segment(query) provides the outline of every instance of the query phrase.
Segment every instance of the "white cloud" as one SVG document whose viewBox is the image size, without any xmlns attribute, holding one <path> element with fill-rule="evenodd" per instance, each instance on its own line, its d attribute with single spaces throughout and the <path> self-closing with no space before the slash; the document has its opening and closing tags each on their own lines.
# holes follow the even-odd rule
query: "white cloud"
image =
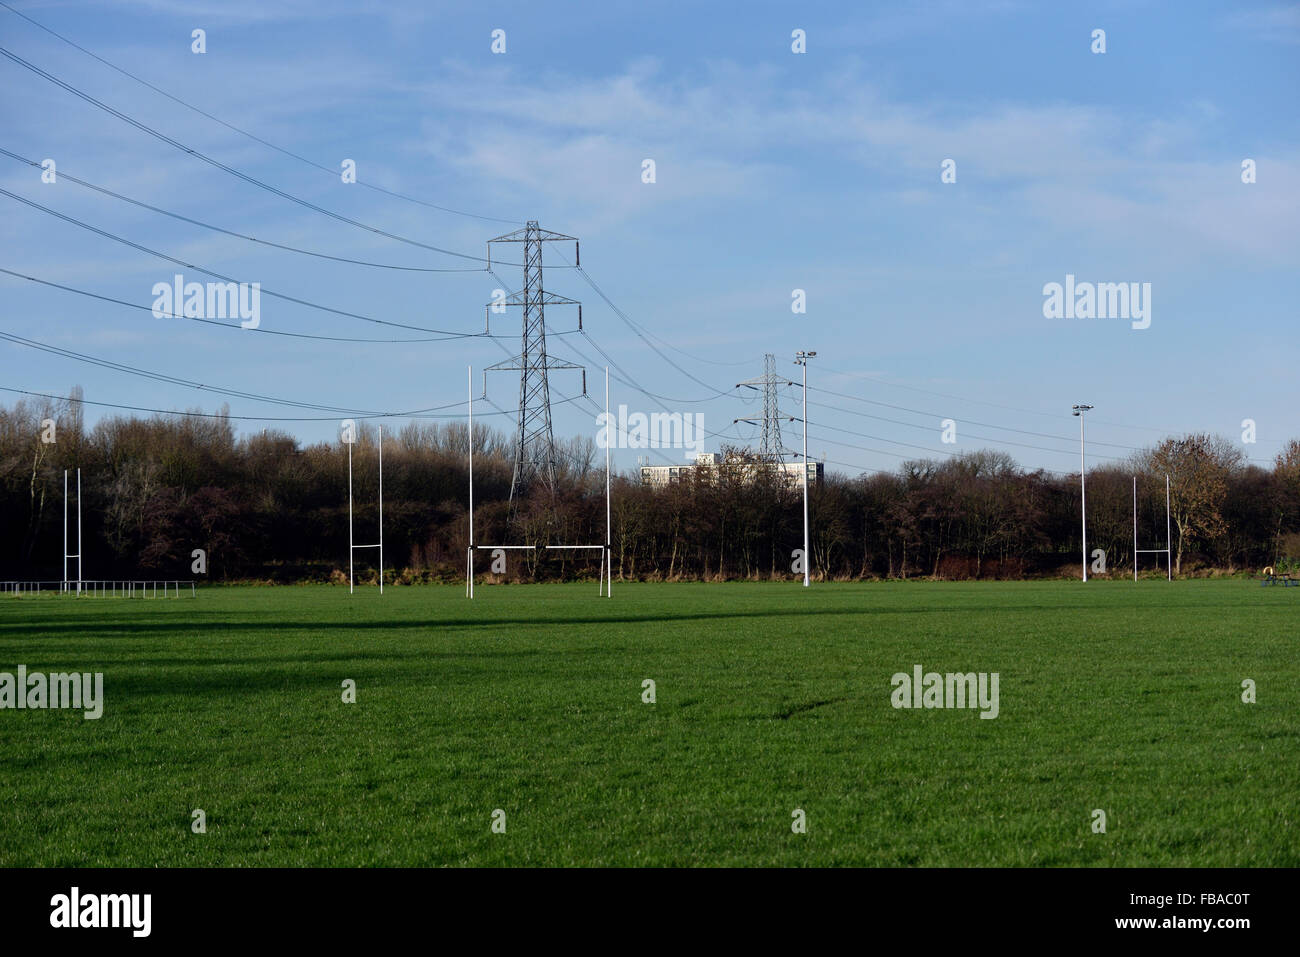
<svg viewBox="0 0 1300 957">
<path fill-rule="evenodd" d="M 1156 230 L 1172 256 L 1226 253 L 1287 257 L 1298 239 L 1295 211 L 1300 195 L 1292 158 L 1270 157 L 1270 184 L 1251 195 L 1212 145 L 1218 107 L 1201 99 L 1187 104 L 1180 114 L 1155 118 L 1085 104 L 917 104 L 888 99 L 851 68 L 823 78 L 814 93 L 788 91 L 771 69 L 712 63 L 701 78 L 665 77 L 653 61 L 643 61 L 596 82 L 552 74 L 540 81 L 505 72 L 486 82 L 454 68 L 444 82 L 423 92 L 436 104 L 440 121 L 425 128 L 429 152 L 466 172 L 578 210 L 591 222 L 645 213 L 661 204 L 765 202 L 777 189 L 792 202 L 817 202 L 826 185 L 810 167 L 840 164 L 839 175 L 875 202 L 924 209 L 930 182 L 938 189 L 939 163 L 948 156 L 957 160 L 961 189 L 985 202 L 967 209 L 991 240 L 988 216 L 999 205 L 1006 213 L 1003 229 L 1085 231 L 1094 241 L 1122 248 L 1138 237 L 1148 243 Z M 658 162 L 659 184 L 643 187 L 637 174 L 644 156 Z M 474 112 L 449 125 L 445 118 L 472 100 Z"/>
</svg>

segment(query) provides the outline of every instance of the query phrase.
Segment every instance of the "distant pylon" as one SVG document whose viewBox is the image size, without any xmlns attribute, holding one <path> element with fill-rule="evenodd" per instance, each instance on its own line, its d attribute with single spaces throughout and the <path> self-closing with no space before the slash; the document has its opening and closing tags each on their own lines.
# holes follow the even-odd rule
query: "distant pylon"
<svg viewBox="0 0 1300 957">
<path fill-rule="evenodd" d="M 578 255 L 578 239 L 539 228 L 537 221 L 527 221 L 525 228 L 488 240 L 488 263 L 491 270 L 492 243 L 523 243 L 524 283 L 522 289 L 488 304 L 489 320 L 491 310 L 504 311 L 504 306 L 521 306 L 523 310 L 520 352 L 515 357 L 487 367 L 484 371 L 517 371 L 521 374 L 510 503 L 513 510 L 517 496 L 522 495 L 534 481 L 540 480 L 554 499 L 556 480 L 556 463 L 549 394 L 548 371 L 555 369 L 584 369 L 580 365 L 550 359 L 547 354 L 544 307 L 553 304 L 578 305 L 576 301 L 544 291 L 542 280 L 542 243 L 549 241 L 573 241 Z M 583 391 L 585 395 L 585 369 Z"/>
<path fill-rule="evenodd" d="M 743 417 L 734 421 L 761 422 L 761 434 L 759 454 L 764 461 L 781 462 L 786 451 L 781 437 L 780 422 L 782 418 L 793 421 L 793 417 L 782 414 L 778 407 L 777 386 L 787 384 L 787 377 L 778 375 L 776 369 L 776 360 L 774 354 L 766 354 L 764 361 L 764 375 L 738 383 L 738 387 L 761 388 L 763 397 L 763 412 L 761 420 L 757 417 Z"/>
</svg>

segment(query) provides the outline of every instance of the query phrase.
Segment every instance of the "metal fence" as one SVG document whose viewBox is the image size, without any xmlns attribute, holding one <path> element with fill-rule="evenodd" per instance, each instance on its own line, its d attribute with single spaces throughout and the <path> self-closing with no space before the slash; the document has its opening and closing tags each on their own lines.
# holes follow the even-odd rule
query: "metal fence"
<svg viewBox="0 0 1300 957">
<path fill-rule="evenodd" d="M 31 595 L 69 595 L 76 597 L 150 598 L 180 598 L 183 586 L 189 586 L 191 597 L 196 597 L 196 582 L 179 580 L 117 580 L 49 581 L 0 581 L 0 595 L 19 597 Z"/>
</svg>

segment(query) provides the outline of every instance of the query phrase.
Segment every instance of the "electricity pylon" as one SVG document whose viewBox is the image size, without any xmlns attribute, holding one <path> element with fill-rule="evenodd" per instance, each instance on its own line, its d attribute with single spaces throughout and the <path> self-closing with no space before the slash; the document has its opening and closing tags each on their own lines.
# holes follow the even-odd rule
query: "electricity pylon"
<svg viewBox="0 0 1300 957">
<path fill-rule="evenodd" d="M 523 243 L 523 288 L 487 305 L 489 310 L 504 311 L 505 306 L 521 306 L 523 310 L 520 353 L 512 358 L 487 367 L 484 371 L 517 371 L 521 374 L 510 503 L 513 512 L 516 501 L 535 481 L 540 481 L 554 499 L 556 482 L 556 463 L 547 372 L 556 369 L 583 369 L 581 365 L 550 359 L 546 353 L 545 305 L 579 305 L 576 301 L 544 291 L 542 279 L 542 243 L 552 241 L 573 241 L 578 262 L 578 240 L 573 237 L 541 229 L 536 221 L 527 221 L 525 228 L 488 240 L 488 270 L 491 266 L 493 243 Z"/>
<path fill-rule="evenodd" d="M 764 461 L 780 463 L 786 451 L 783 445 L 780 428 L 781 418 L 793 421 L 793 417 L 782 414 L 778 407 L 777 386 L 787 384 L 787 377 L 776 374 L 775 355 L 766 353 L 764 363 L 764 372 L 762 376 L 738 383 L 737 387 L 761 388 L 763 396 L 763 417 L 742 417 L 734 421 L 761 422 L 761 434 L 759 456 Z"/>
</svg>

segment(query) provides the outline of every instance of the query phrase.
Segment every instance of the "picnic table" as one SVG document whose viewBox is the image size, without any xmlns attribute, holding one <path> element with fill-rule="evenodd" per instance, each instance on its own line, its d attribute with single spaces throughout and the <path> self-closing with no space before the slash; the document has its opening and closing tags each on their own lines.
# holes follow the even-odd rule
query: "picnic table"
<svg viewBox="0 0 1300 957">
<path fill-rule="evenodd" d="M 1274 573 L 1270 573 L 1265 575 L 1261 582 L 1262 586 L 1276 585 L 1280 584 L 1285 587 L 1300 586 L 1300 578 L 1295 577 L 1288 573 L 1280 575 Z"/>
</svg>

